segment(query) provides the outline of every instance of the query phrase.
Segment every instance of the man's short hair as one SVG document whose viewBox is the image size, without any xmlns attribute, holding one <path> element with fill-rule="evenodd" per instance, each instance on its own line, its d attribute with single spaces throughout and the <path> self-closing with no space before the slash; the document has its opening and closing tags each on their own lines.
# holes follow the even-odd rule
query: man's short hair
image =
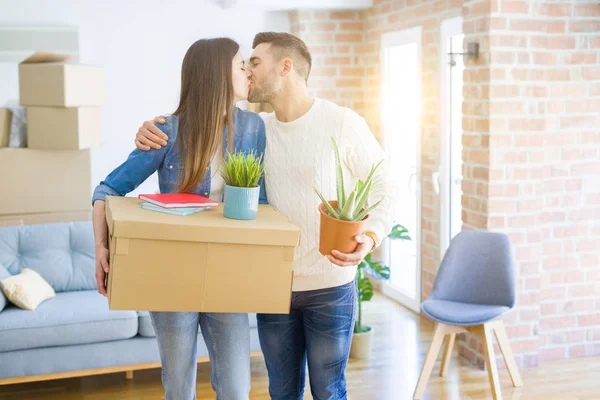
<svg viewBox="0 0 600 400">
<path fill-rule="evenodd" d="M 271 48 L 274 52 L 274 55 L 280 60 L 285 57 L 291 58 L 297 70 L 298 74 L 308 80 L 312 64 L 312 60 L 311 55 L 304 41 L 297 37 L 291 34 L 283 32 L 261 32 L 255 35 L 252 49 L 263 43 L 267 43 L 271 44 Z"/>
</svg>

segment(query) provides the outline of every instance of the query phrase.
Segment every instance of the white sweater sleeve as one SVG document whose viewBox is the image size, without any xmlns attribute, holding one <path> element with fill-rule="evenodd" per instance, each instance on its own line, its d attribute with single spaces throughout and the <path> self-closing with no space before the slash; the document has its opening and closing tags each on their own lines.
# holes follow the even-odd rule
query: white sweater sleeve
<svg viewBox="0 0 600 400">
<path fill-rule="evenodd" d="M 357 180 L 365 180 L 368 176 L 372 167 L 383 159 L 384 161 L 375 172 L 373 176 L 371 190 L 366 204 L 372 205 L 383 199 L 380 205 L 371 211 L 369 219 L 366 224 L 366 232 L 373 232 L 379 240 L 379 245 L 391 231 L 394 221 L 395 207 L 397 202 L 398 186 L 392 176 L 387 158 L 385 153 L 370 130 L 364 118 L 351 110 L 347 109 L 344 116 L 342 136 L 346 164 L 353 178 Z"/>
</svg>

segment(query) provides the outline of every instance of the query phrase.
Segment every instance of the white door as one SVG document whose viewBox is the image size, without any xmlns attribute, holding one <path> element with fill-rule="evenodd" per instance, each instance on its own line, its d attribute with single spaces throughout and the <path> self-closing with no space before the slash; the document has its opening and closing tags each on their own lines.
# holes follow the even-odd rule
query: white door
<svg viewBox="0 0 600 400">
<path fill-rule="evenodd" d="M 433 177 L 439 181 L 440 209 L 440 242 L 441 258 L 445 253 L 451 240 L 462 228 L 462 206 L 461 202 L 462 194 L 462 122 L 463 80 L 464 64 L 462 55 L 452 55 L 448 53 L 463 53 L 463 47 L 462 18 L 458 17 L 443 21 L 441 27 L 441 91 L 440 96 L 441 102 L 441 125 L 440 160 L 439 177 Z"/>
<path fill-rule="evenodd" d="M 420 110 L 421 106 L 421 45 L 422 29 L 418 27 L 382 35 L 381 57 L 382 73 L 382 129 L 384 137 L 384 144 L 393 173 L 400 183 L 400 202 L 396 208 L 395 222 L 403 225 L 408 229 L 411 241 L 387 240 L 383 249 L 385 260 L 391 268 L 391 280 L 382 286 L 383 293 L 393 298 L 409 308 L 418 312 L 420 308 L 421 254 L 421 124 Z"/>
</svg>

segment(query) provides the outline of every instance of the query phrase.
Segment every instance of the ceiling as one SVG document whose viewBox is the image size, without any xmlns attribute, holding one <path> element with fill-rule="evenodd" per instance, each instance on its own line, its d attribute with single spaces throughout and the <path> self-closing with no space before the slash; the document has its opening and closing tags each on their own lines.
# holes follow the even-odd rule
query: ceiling
<svg viewBox="0 0 600 400">
<path fill-rule="evenodd" d="M 213 2 L 226 9 L 241 8 L 252 8 L 267 11 L 282 11 L 310 9 L 329 9 L 342 10 L 363 9 L 373 7 L 373 0 L 213 0 Z"/>
</svg>

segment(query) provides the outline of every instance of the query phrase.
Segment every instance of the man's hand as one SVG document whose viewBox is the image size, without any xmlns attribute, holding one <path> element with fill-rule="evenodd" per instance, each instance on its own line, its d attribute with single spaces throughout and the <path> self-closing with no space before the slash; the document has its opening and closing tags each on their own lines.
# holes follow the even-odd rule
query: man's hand
<svg viewBox="0 0 600 400">
<path fill-rule="evenodd" d="M 339 251 L 333 249 L 332 254 L 327 256 L 330 262 L 339 266 L 345 267 L 348 266 L 355 266 L 359 264 L 364 258 L 373 248 L 375 244 L 374 240 L 369 236 L 363 235 L 359 235 L 354 238 L 358 243 L 356 250 L 352 253 L 348 254 L 339 252 Z"/>
<path fill-rule="evenodd" d="M 162 146 L 166 146 L 168 138 L 166 134 L 155 125 L 158 124 L 164 124 L 166 121 L 165 117 L 159 116 L 150 121 L 145 121 L 136 134 L 135 144 L 138 149 L 146 151 L 152 148 L 157 149 L 161 149 Z"/>
<path fill-rule="evenodd" d="M 95 275 L 97 283 L 98 292 L 106 297 L 107 293 L 107 288 L 105 284 L 105 275 L 108 274 L 110 268 L 109 265 L 109 250 L 103 246 L 96 246 L 96 271 Z"/>
</svg>

